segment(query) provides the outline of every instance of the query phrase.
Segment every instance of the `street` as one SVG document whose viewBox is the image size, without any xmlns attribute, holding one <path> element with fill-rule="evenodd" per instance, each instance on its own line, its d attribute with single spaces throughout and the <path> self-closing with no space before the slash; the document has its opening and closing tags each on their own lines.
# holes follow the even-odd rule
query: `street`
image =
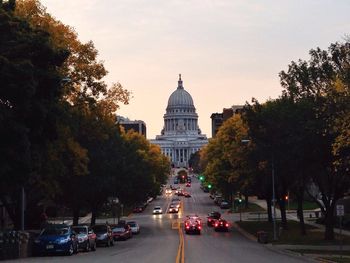
<svg viewBox="0 0 350 263">
<path fill-rule="evenodd" d="M 206 226 L 206 216 L 210 211 L 217 210 L 222 213 L 223 217 L 231 222 L 233 216 L 224 212 L 226 210 L 220 210 L 209 197 L 208 194 L 203 192 L 197 179 L 193 178 L 193 182 L 191 187 L 186 187 L 186 190 L 191 193 L 192 197 L 188 198 L 180 197 L 184 202 L 179 214 L 168 214 L 165 212 L 174 194 L 170 196 L 164 196 L 159 197 L 150 204 L 143 213 L 137 214 L 133 214 L 126 219 L 129 220 L 136 220 L 140 225 L 141 229 L 141 233 L 126 241 L 117 241 L 113 247 L 98 247 L 95 252 L 80 252 L 76 255 L 70 256 L 54 256 L 36 257 L 7 261 L 10 262 L 97 262 L 101 263 L 113 262 L 130 263 L 139 262 L 150 263 L 158 262 L 162 263 L 171 262 L 181 262 L 182 256 L 186 263 L 227 262 L 235 262 L 239 263 L 250 262 L 307 262 L 307 259 L 300 257 L 286 255 L 270 249 L 256 242 L 249 240 L 233 229 L 228 232 L 216 232 L 211 228 Z M 183 217 L 188 214 L 196 214 L 202 218 L 203 224 L 203 229 L 201 235 L 187 235 L 179 232 L 177 222 L 183 222 Z M 163 210 L 163 215 L 152 215 L 153 206 L 160 205 Z M 179 243 L 181 240 L 181 233 L 183 238 L 184 250 L 179 247 Z"/>
</svg>

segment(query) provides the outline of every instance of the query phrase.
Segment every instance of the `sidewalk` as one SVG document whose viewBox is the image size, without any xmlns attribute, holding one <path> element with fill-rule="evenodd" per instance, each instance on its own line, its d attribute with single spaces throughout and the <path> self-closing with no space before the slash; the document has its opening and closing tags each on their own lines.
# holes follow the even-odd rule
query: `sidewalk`
<svg viewBox="0 0 350 263">
<path fill-rule="evenodd" d="M 249 199 L 249 202 L 253 203 L 260 206 L 261 207 L 266 210 L 267 210 L 267 205 L 265 200 L 251 199 Z M 309 221 L 308 218 L 305 217 L 304 219 L 305 223 L 306 224 L 317 228 L 323 230 L 325 230 L 325 226 L 314 222 Z M 292 213 L 287 213 L 287 219 L 289 219 L 295 221 L 299 221 L 299 220 L 296 215 L 291 214 Z M 349 231 L 342 229 L 342 234 L 348 236 L 350 236 L 350 231 Z M 277 217 L 278 213 L 280 218 L 281 214 L 281 213 L 279 209 L 277 207 L 276 209 L 276 218 Z M 340 229 L 338 228 L 334 228 L 334 232 L 337 233 L 341 232 L 340 231 Z M 294 213 L 296 214 L 296 212 Z"/>
</svg>

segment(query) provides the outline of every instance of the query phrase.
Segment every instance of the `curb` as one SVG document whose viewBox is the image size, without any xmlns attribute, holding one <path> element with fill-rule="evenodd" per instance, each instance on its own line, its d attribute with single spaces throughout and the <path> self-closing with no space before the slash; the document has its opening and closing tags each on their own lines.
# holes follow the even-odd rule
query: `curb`
<svg viewBox="0 0 350 263">
<path fill-rule="evenodd" d="M 248 239 L 255 242 L 257 241 L 257 237 L 256 237 L 253 235 L 249 233 L 243 229 L 237 224 L 235 223 L 237 222 L 232 222 L 232 226 L 236 228 L 238 232 L 244 236 Z"/>
<path fill-rule="evenodd" d="M 266 248 L 277 253 L 294 257 L 299 259 L 301 258 L 309 262 L 315 262 L 334 263 L 331 261 L 320 261 L 320 259 L 316 259 L 303 255 L 299 253 L 293 252 L 288 250 L 277 248 L 279 247 L 274 247 L 274 245 L 270 244 L 260 244 L 262 245 Z M 249 233 L 240 227 L 238 225 L 236 222 L 232 222 L 232 226 L 234 226 L 240 234 L 241 234 L 251 241 L 257 242 L 257 237 Z"/>
</svg>

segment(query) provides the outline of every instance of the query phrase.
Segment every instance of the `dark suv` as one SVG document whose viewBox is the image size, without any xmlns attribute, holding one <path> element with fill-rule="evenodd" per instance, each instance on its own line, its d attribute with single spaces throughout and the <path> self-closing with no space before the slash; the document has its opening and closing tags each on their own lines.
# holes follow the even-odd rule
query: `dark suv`
<svg viewBox="0 0 350 263">
<path fill-rule="evenodd" d="M 99 245 L 112 246 L 114 245 L 113 234 L 111 229 L 110 226 L 103 224 L 99 225 L 96 225 L 92 227 L 93 230 L 96 234 L 96 244 Z"/>
</svg>

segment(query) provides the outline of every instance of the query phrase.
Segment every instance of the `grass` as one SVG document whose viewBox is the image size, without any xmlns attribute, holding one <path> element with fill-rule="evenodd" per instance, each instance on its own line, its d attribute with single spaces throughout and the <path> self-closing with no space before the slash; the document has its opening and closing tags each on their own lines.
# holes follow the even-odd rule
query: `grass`
<svg viewBox="0 0 350 263">
<path fill-rule="evenodd" d="M 335 257 L 322 257 L 321 259 L 329 260 L 333 262 L 342 263 L 350 263 L 350 258 L 346 257 L 344 259 L 344 257 L 342 258 L 339 256 Z"/>
<path fill-rule="evenodd" d="M 324 233 L 319 231 L 311 231 L 317 229 L 313 226 L 305 225 L 307 233 L 306 237 L 302 235 L 301 236 L 299 228 L 299 223 L 295 221 L 288 221 L 288 230 L 279 230 L 280 223 L 278 220 L 277 225 L 277 231 L 279 237 L 277 241 L 272 241 L 273 244 L 279 244 L 302 245 L 339 245 L 340 236 L 336 234 L 336 239 L 332 241 L 328 241 L 324 240 Z M 268 233 L 268 239 L 270 242 L 273 238 L 273 224 L 266 221 L 245 221 L 241 222 L 236 222 L 239 226 L 249 233 L 256 236 L 257 231 L 264 231 Z M 342 236 L 344 245 L 350 245 L 350 237 L 346 236 Z"/>
<path fill-rule="evenodd" d="M 313 210 L 319 208 L 318 204 L 314 202 L 308 201 L 304 201 L 303 204 L 303 210 Z M 289 210 L 297 210 L 298 205 L 296 201 L 290 200 L 289 203 Z M 288 202 L 286 202 L 286 209 L 288 209 Z"/>
<path fill-rule="evenodd" d="M 241 211 L 242 212 L 263 212 L 267 211 L 258 205 L 254 203 L 248 203 L 248 208 L 245 208 L 244 204 L 242 204 Z M 233 212 L 235 213 L 239 213 L 240 212 L 239 208 L 237 208 L 237 210 Z"/>
<path fill-rule="evenodd" d="M 326 255 L 332 255 L 330 256 L 339 255 L 340 257 L 340 251 L 338 250 L 322 250 L 304 249 L 288 249 L 291 251 L 296 252 L 302 254 L 309 254 Z M 344 249 L 341 253 L 346 256 L 350 256 L 350 251 L 345 251 Z"/>
</svg>

